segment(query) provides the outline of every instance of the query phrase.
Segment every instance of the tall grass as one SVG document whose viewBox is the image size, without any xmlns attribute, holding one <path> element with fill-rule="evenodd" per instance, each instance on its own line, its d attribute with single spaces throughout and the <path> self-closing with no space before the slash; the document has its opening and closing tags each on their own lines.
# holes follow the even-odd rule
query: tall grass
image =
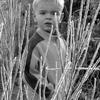
<svg viewBox="0 0 100 100">
<path fill-rule="evenodd" d="M 2 87 L 2 91 L 0 99 L 3 100 L 14 100 L 12 99 L 21 100 L 28 100 L 27 90 L 27 86 L 25 84 L 23 87 L 23 81 L 24 69 L 28 51 L 29 34 L 30 26 L 30 5 L 28 5 L 28 10 L 25 11 L 24 22 L 23 26 L 21 20 L 21 12 L 22 4 L 17 1 L 19 0 L 8 0 L 8 3 L 9 9 L 6 10 L 7 14 L 5 18 L 4 14 L 4 10 L 0 6 L 0 13 L 2 18 L 2 22 L 0 26 L 0 53 L 0 61 L 2 58 L 2 63 L 0 67 L 1 75 Z M 59 55 L 63 68 L 63 72 L 59 81 L 58 82 L 57 76 L 57 72 L 58 68 L 56 62 L 56 67 L 55 69 L 51 69 L 47 67 L 46 68 L 46 75 L 47 77 L 48 70 L 56 70 L 56 86 L 53 94 L 51 100 L 56 100 L 56 98 L 60 98 L 60 100 L 78 100 L 82 91 L 82 87 L 94 70 L 99 70 L 98 65 L 100 61 L 100 57 L 95 61 L 98 51 L 100 47 L 100 43 L 98 43 L 98 45 L 94 54 L 91 60 L 90 65 L 86 68 L 82 67 L 86 58 L 87 52 L 88 50 L 92 32 L 95 22 L 97 16 L 100 9 L 100 3 L 98 4 L 98 8 L 97 8 L 93 19 L 92 22 L 87 24 L 86 22 L 88 15 L 89 8 L 90 4 L 90 0 L 87 0 L 86 5 L 85 13 L 83 18 L 82 19 L 83 5 L 83 0 L 81 2 L 79 17 L 77 22 L 75 21 L 72 18 L 72 12 L 73 0 L 71 0 L 70 7 L 69 18 L 68 22 L 67 39 L 65 42 L 66 48 L 66 60 L 62 61 L 62 58 L 60 48 L 59 49 Z M 42 78 L 42 74 L 43 68 L 45 64 L 46 58 L 50 43 L 52 34 L 52 27 L 48 43 L 47 48 L 42 66 L 42 59 L 41 57 L 40 64 L 41 62 L 40 81 L 40 87 L 39 91 L 41 90 Z M 74 83 L 75 85 L 76 80 L 79 76 L 79 71 L 81 70 L 86 70 L 85 74 L 84 75 L 81 80 L 82 81 L 77 82 L 77 86 L 76 84 L 74 91 L 73 89 Z M 94 79 L 94 85 L 92 93 L 91 100 L 94 100 L 95 90 L 96 92 L 96 85 L 97 81 L 98 80 Z M 26 38 L 26 43 L 23 53 L 21 53 L 24 38 Z M 15 56 L 15 50 L 16 46 L 15 45 L 17 41 L 18 47 L 18 54 L 19 55 Z M 59 29 L 57 21 L 56 22 L 56 27 L 58 38 L 59 40 Z M 15 87 L 16 79 L 18 79 L 18 84 L 17 89 Z M 15 39 L 16 29 L 17 31 L 18 40 Z M 46 78 L 45 76 L 44 83 L 46 87 L 46 82 Z M 88 96 L 84 99 L 88 100 Z M 64 67 L 62 62 L 64 62 L 65 66 Z M 56 13 L 55 15 L 55 21 L 56 19 Z M 18 27 L 16 28 L 16 22 Z M 38 84 L 38 82 L 36 87 L 37 89 Z M 26 95 L 26 98 L 23 97 Z M 45 100 L 45 96 L 44 95 L 44 100 Z M 44 93 L 45 95 L 45 91 L 44 89 Z M 41 95 L 40 97 L 40 100 L 41 100 Z M 77 24 L 77 26 L 76 27 L 76 22 Z M 21 27 L 22 24 L 22 29 Z M 98 97 L 97 100 L 99 99 Z M 26 33 L 26 37 L 25 36 Z"/>
<path fill-rule="evenodd" d="M 27 56 L 26 57 L 27 53 L 27 44 L 25 49 L 23 55 L 21 55 L 22 46 L 24 37 L 24 33 L 26 29 L 27 34 L 27 38 L 28 36 L 29 31 L 30 19 L 29 21 L 30 14 L 29 10 L 28 12 L 27 10 L 28 14 L 26 14 L 24 22 L 25 22 L 22 29 L 22 33 L 20 28 L 21 24 L 21 4 L 18 4 L 18 1 L 14 0 L 10 0 L 8 1 L 9 9 L 7 11 L 8 13 L 7 18 L 5 23 L 5 20 L 3 20 L 4 26 L 5 27 L 7 28 L 4 28 L 4 32 L 2 33 L 1 44 L 0 43 L 1 48 L 2 52 L 3 50 L 2 55 L 3 63 L 1 69 L 1 75 L 3 90 L 1 97 L 1 100 L 11 100 L 12 96 L 13 98 L 13 93 L 15 85 L 15 82 L 17 74 L 19 74 L 18 81 L 18 85 L 19 83 L 18 89 L 16 89 L 16 93 L 14 94 L 17 94 L 15 98 L 16 100 L 20 98 L 20 100 L 23 100 L 23 98 L 22 83 L 23 71 L 25 63 L 25 60 Z M 18 22 L 18 32 L 17 30 L 18 34 L 17 32 L 18 38 L 18 40 L 19 41 L 15 41 L 16 36 L 15 38 L 14 36 L 16 32 L 15 31 L 16 25 L 15 27 L 17 20 Z M 16 42 L 18 42 L 18 48 L 19 48 L 18 52 L 18 56 L 16 58 L 14 55 L 16 46 L 15 48 L 15 46 Z M 2 19 L 5 19 L 3 15 L 4 10 L 3 12 L 2 7 L 1 9 Z M 26 25 L 26 15 L 28 20 L 27 23 L 27 28 Z M 28 42 L 28 37 L 27 39 Z"/>
</svg>

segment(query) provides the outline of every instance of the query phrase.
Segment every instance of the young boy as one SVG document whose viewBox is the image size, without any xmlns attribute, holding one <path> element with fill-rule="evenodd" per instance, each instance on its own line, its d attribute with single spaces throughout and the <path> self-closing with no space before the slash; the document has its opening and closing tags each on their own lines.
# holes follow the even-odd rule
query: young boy
<svg viewBox="0 0 100 100">
<path fill-rule="evenodd" d="M 35 33 L 31 38 L 29 42 L 28 49 L 28 54 L 25 69 L 25 73 L 24 71 L 25 76 L 25 80 L 28 87 L 28 94 L 29 100 L 36 100 L 40 100 L 39 95 L 39 88 L 40 84 L 39 80 L 40 74 L 40 62 L 41 56 L 44 61 L 44 56 L 46 52 L 48 42 L 50 33 L 51 32 L 51 28 L 53 25 L 53 31 L 49 47 L 48 53 L 47 53 L 45 65 L 43 69 L 43 79 L 45 79 L 46 73 L 46 67 L 50 68 L 48 70 L 45 91 L 45 96 L 46 100 L 50 100 L 54 92 L 55 87 L 60 78 L 63 71 L 65 56 L 65 46 L 63 38 L 60 36 L 59 40 L 57 35 L 56 28 L 56 23 L 57 20 L 57 23 L 60 23 L 62 18 L 62 11 L 64 7 L 64 0 L 34 0 L 33 3 L 34 20 L 37 22 L 37 29 Z M 44 84 L 42 82 L 41 89 L 41 96 L 42 100 L 44 100 L 43 97 L 44 88 Z M 56 69 L 58 74 L 57 77 L 57 83 L 56 80 Z M 55 12 L 56 14 L 57 19 L 56 21 L 55 22 Z M 36 94 L 34 91 L 36 90 Z M 35 93 L 35 97 L 34 94 L 34 92 Z M 57 70 L 56 68 L 57 65 Z M 37 85 L 37 89 L 36 87 Z M 34 99 L 33 98 L 34 96 Z"/>
</svg>

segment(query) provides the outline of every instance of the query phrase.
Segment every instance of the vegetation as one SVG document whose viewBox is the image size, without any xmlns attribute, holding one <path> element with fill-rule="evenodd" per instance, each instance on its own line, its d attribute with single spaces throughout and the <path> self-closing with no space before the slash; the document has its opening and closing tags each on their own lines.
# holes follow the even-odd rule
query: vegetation
<svg viewBox="0 0 100 100">
<path fill-rule="evenodd" d="M 100 16 L 100 4 L 99 0 L 88 0 L 66 0 L 66 6 L 67 8 L 67 3 L 70 1 L 70 5 L 68 11 L 64 11 L 65 15 L 62 24 L 61 22 L 62 27 L 61 32 L 63 32 L 64 37 L 66 41 L 66 62 L 65 60 L 66 65 L 64 67 L 64 71 L 59 82 L 56 83 L 58 83 L 55 89 L 55 92 L 51 100 L 55 100 L 57 96 L 61 97 L 60 93 L 63 93 L 64 97 L 62 100 L 99 100 L 100 98 L 100 88 L 99 90 L 100 81 L 100 34 L 99 36 L 100 30 L 100 20 L 98 16 Z M 29 2 L 26 0 L 20 1 L 22 0 L 0 0 L 0 79 L 0 99 L 3 100 L 28 100 L 27 93 L 27 87 L 24 83 L 22 79 L 23 79 L 23 73 L 27 56 L 27 50 L 29 38 L 30 38 L 36 28 L 35 26 L 36 26 L 32 17 L 32 5 L 29 3 L 33 0 L 29 0 Z M 75 8 L 75 3 L 77 3 L 77 1 L 81 1 L 80 2 L 78 9 Z M 52 28 L 51 31 L 50 37 L 48 42 L 48 48 L 49 46 L 50 40 L 51 42 Z M 59 27 L 57 28 L 58 32 L 58 39 L 59 37 Z M 43 64 L 42 66 L 41 64 L 41 74 L 42 72 Z M 90 10 L 94 8 L 94 11 Z M 69 15 L 69 17 L 65 16 Z M 47 67 L 47 71 L 49 70 Z M 64 29 L 62 28 L 65 27 Z M 45 64 L 45 59 L 44 62 Z"/>
</svg>

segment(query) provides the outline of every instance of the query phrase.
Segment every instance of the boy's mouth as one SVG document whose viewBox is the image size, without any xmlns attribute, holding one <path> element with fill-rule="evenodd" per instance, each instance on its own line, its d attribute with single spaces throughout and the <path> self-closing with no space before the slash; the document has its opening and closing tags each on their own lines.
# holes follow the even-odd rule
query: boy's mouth
<svg viewBox="0 0 100 100">
<path fill-rule="evenodd" d="M 47 27 L 51 27 L 52 25 L 52 23 L 48 22 L 45 23 L 45 24 Z"/>
</svg>

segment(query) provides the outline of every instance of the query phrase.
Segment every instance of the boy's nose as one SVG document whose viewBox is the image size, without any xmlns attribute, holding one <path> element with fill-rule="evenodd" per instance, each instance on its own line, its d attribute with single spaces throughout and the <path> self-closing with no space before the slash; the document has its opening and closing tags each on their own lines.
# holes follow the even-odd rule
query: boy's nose
<svg viewBox="0 0 100 100">
<path fill-rule="evenodd" d="M 51 14 L 47 14 L 46 17 L 46 19 L 51 20 L 52 18 Z"/>
<path fill-rule="evenodd" d="M 49 17 L 45 18 L 48 20 L 53 20 Z"/>
</svg>

